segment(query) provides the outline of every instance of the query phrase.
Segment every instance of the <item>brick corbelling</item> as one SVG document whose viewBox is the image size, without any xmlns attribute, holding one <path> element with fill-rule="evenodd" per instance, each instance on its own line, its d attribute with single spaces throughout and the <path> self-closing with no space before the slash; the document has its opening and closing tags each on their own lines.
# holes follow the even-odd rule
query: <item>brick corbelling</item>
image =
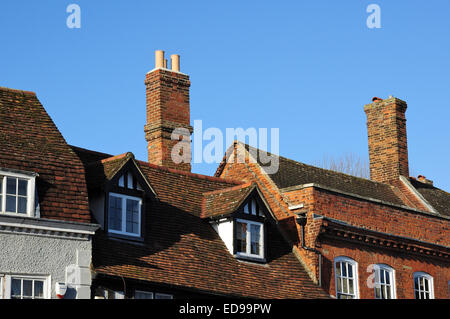
<svg viewBox="0 0 450 319">
<path fill-rule="evenodd" d="M 395 208 L 349 198 L 318 189 L 314 189 L 314 205 L 312 209 L 316 214 L 321 215 L 343 221 L 352 225 L 386 233 L 402 236 L 414 238 L 422 241 L 446 246 L 450 246 L 450 221 L 443 219 L 437 219 L 431 216 L 421 215 Z"/>
</svg>

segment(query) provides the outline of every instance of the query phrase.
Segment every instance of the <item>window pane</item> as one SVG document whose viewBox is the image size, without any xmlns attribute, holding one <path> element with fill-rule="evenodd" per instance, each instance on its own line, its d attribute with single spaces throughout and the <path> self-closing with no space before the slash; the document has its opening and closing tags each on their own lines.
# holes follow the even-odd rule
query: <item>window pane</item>
<svg viewBox="0 0 450 319">
<path fill-rule="evenodd" d="M 351 264 L 347 264 L 348 266 L 348 276 L 349 278 L 353 278 L 353 266 Z"/>
<path fill-rule="evenodd" d="M 251 234 L 251 254 L 261 255 L 260 254 L 260 238 L 261 226 L 259 225 L 253 225 L 252 223 L 250 228 Z"/>
<path fill-rule="evenodd" d="M 16 184 L 17 180 L 18 179 L 14 178 L 7 177 L 7 194 L 16 195 L 17 193 Z"/>
<path fill-rule="evenodd" d="M 391 273 L 389 272 L 385 272 L 385 278 L 386 284 L 390 285 L 390 277 Z"/>
<path fill-rule="evenodd" d="M 21 297 L 21 280 L 19 279 L 12 279 L 11 282 L 11 298 L 14 299 L 20 299 Z"/>
<path fill-rule="evenodd" d="M 126 208 L 126 232 L 138 234 L 139 232 L 138 228 L 139 222 L 139 201 L 134 200 L 130 199 L 127 199 L 126 202 L 127 207 Z"/>
<path fill-rule="evenodd" d="M 42 281 L 35 281 L 34 284 L 34 297 L 37 298 L 42 298 L 44 297 L 43 290 L 44 282 Z"/>
<path fill-rule="evenodd" d="M 121 231 L 122 229 L 122 199 L 118 197 L 110 196 L 109 207 L 109 228 L 113 230 Z"/>
<path fill-rule="evenodd" d="M 153 293 L 149 292 L 145 292 L 137 291 L 135 293 L 135 299 L 153 299 Z"/>
<path fill-rule="evenodd" d="M 381 299 L 381 289 L 378 285 L 376 288 L 375 286 L 375 298 L 377 299 Z"/>
<path fill-rule="evenodd" d="M 237 248 L 237 252 L 246 252 L 246 238 L 247 228 L 247 224 L 238 222 L 236 223 L 237 231 L 236 229 Z"/>
<path fill-rule="evenodd" d="M 423 277 L 424 285 L 424 289 L 427 293 L 429 290 L 429 283 L 428 279 L 424 278 Z"/>
<path fill-rule="evenodd" d="M 18 197 L 18 213 L 25 214 L 27 213 L 27 198 L 25 197 Z"/>
<path fill-rule="evenodd" d="M 390 286 L 386 286 L 386 297 L 387 299 L 391 299 L 392 298 L 391 295 L 391 288 Z"/>
<path fill-rule="evenodd" d="M 336 272 L 337 276 L 341 276 L 341 264 L 342 263 L 338 262 L 336 264 Z"/>
<path fill-rule="evenodd" d="M 15 196 L 7 195 L 6 198 L 6 210 L 7 212 L 11 212 L 16 213 L 16 203 L 17 197 Z"/>
<path fill-rule="evenodd" d="M 26 180 L 19 179 L 18 182 L 18 195 L 27 196 L 27 191 L 28 181 Z"/>
<path fill-rule="evenodd" d="M 337 290 L 338 292 L 342 292 L 341 282 L 341 278 L 339 276 L 337 279 Z"/>
<path fill-rule="evenodd" d="M 351 279 L 349 279 L 349 292 L 350 294 L 354 294 L 354 281 Z"/>
<path fill-rule="evenodd" d="M 414 281 L 414 286 L 415 290 L 419 290 L 419 284 L 418 283 L 419 279 L 417 276 Z"/>
<path fill-rule="evenodd" d="M 344 293 L 348 293 L 348 279 L 344 278 L 343 281 L 343 288 L 342 292 Z"/>
<path fill-rule="evenodd" d="M 32 280 L 25 280 L 24 278 L 23 283 L 23 297 L 24 299 L 28 299 L 32 298 Z"/>
<path fill-rule="evenodd" d="M 347 276 L 347 265 L 349 264 L 345 263 L 342 263 L 342 276 L 345 277 Z"/>
</svg>

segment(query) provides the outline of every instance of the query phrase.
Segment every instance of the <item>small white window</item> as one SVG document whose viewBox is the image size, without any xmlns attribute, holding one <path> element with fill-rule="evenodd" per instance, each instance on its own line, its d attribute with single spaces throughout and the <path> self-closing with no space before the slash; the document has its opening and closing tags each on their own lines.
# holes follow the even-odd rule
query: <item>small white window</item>
<svg viewBox="0 0 450 319">
<path fill-rule="evenodd" d="M 0 214 L 7 214 L 20 215 L 34 217 L 35 180 L 34 176 L 18 173 L 5 172 L 0 170 Z"/>
<path fill-rule="evenodd" d="M 4 286 L 4 299 L 50 299 L 49 282 L 49 277 L 33 276 L 9 275 L 4 278 L 5 283 Z"/>
<path fill-rule="evenodd" d="M 380 264 L 374 265 L 375 279 L 375 299 L 396 299 L 395 290 L 395 274 L 394 269 L 386 265 Z"/>
<path fill-rule="evenodd" d="M 142 199 L 120 194 L 110 193 L 109 198 L 108 221 L 108 232 L 113 233 L 139 237 L 141 232 L 141 213 Z"/>
<path fill-rule="evenodd" d="M 337 257 L 335 260 L 335 275 L 336 297 L 339 299 L 358 299 L 358 283 L 357 266 L 357 262 L 347 257 Z"/>
<path fill-rule="evenodd" d="M 433 277 L 426 273 L 422 272 L 415 272 L 413 278 L 414 276 L 414 283 L 415 299 L 434 299 Z"/>
<path fill-rule="evenodd" d="M 168 294 L 156 293 L 155 295 L 155 299 L 173 299 L 173 296 Z"/>
<path fill-rule="evenodd" d="M 263 228 L 263 224 L 258 222 L 249 221 L 245 220 L 237 219 L 235 224 L 236 226 L 236 252 L 238 256 L 246 256 L 251 257 L 264 258 L 264 247 Z"/>
</svg>

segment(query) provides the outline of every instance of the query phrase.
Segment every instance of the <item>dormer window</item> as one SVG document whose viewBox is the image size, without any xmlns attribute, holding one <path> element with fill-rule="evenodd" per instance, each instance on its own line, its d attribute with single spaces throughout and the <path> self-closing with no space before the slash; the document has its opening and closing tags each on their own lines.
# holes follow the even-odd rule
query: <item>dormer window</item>
<svg viewBox="0 0 450 319">
<path fill-rule="evenodd" d="M 264 261 L 265 255 L 264 243 L 265 241 L 265 232 L 264 228 L 265 216 L 259 201 L 255 196 L 251 196 L 241 209 L 236 213 L 235 223 L 234 221 L 235 232 L 234 249 L 236 257 L 256 261 Z"/>
<path fill-rule="evenodd" d="M 240 219 L 237 219 L 235 224 L 236 226 L 236 254 L 239 256 L 243 256 L 260 258 L 264 258 L 263 251 L 264 244 L 263 241 L 263 224 L 258 222 L 249 221 Z"/>
<path fill-rule="evenodd" d="M 109 232 L 119 234 L 139 237 L 141 234 L 140 230 L 141 228 L 141 215 L 142 199 L 140 198 L 124 195 L 123 194 L 109 193 L 109 210 L 108 208 L 109 215 L 108 222 L 109 228 Z"/>
<path fill-rule="evenodd" d="M 0 170 L 0 214 L 9 214 L 27 216 L 33 217 L 34 212 L 35 174 L 30 173 L 30 174 L 21 173 L 5 171 Z"/>
</svg>

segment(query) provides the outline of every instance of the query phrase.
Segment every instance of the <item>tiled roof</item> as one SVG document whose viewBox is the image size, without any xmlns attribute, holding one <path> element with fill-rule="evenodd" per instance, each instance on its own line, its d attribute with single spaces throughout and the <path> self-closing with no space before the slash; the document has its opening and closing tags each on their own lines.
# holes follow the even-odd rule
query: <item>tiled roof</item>
<svg viewBox="0 0 450 319">
<path fill-rule="evenodd" d="M 88 198 L 83 166 L 79 158 L 68 145 L 56 126 L 34 93 L 4 88 L 0 88 L 0 167 L 39 173 L 36 184 L 40 206 L 41 217 L 45 218 L 83 222 L 91 222 L 88 202 Z"/>
<path fill-rule="evenodd" d="M 328 298 L 327 294 L 312 282 L 300 262 L 293 254 L 291 248 L 284 240 L 275 225 L 269 225 L 267 230 L 270 241 L 267 264 L 263 265 L 239 261 L 230 254 L 225 245 L 208 221 L 201 218 L 204 195 L 220 194 L 222 190 L 228 195 L 239 189 L 248 190 L 252 185 L 243 185 L 239 182 L 185 172 L 158 166 L 137 160 L 137 163 L 158 195 L 158 201 L 152 203 L 151 207 L 147 206 L 144 244 L 110 239 L 103 231 L 98 231 L 93 243 L 93 262 L 95 271 L 102 274 L 142 280 L 154 284 L 165 284 L 182 289 L 192 289 L 213 294 L 242 297 L 265 298 Z M 104 166 L 113 161 L 102 161 Z"/>
<path fill-rule="evenodd" d="M 414 179 L 410 178 L 410 182 L 414 187 L 426 200 L 439 214 L 450 217 L 450 193 L 449 193 L 431 185 L 418 181 Z"/>
<path fill-rule="evenodd" d="M 236 211 L 237 209 L 247 197 L 255 188 L 257 184 L 249 183 L 245 183 L 247 184 L 240 185 L 225 189 L 222 189 L 210 192 L 204 193 L 202 212 L 201 216 L 202 218 L 222 216 L 228 215 Z"/>
<path fill-rule="evenodd" d="M 396 195 L 394 187 L 389 185 L 372 181 L 367 179 L 361 178 L 330 170 L 316 167 L 295 161 L 278 155 L 279 163 L 279 168 L 277 172 L 268 175 L 275 184 L 281 190 L 296 186 L 307 184 L 315 184 L 347 193 L 355 194 L 359 196 L 371 198 L 399 205 L 404 205 L 404 202 Z M 251 151 L 256 153 L 260 150 L 239 142 L 235 144 L 244 146 L 247 151 Z M 256 159 L 261 168 L 266 171 L 265 167 L 267 164 L 261 163 L 258 156 Z M 223 167 L 223 162 L 216 172 L 215 176 L 219 176 Z M 276 156 L 270 153 L 266 153 L 270 156 Z"/>
</svg>

